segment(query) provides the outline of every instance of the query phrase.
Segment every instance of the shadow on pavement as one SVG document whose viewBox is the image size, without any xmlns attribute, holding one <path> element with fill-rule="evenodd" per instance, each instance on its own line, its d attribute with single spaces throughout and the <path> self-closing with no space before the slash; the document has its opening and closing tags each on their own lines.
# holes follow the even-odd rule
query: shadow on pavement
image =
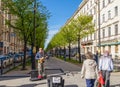
<svg viewBox="0 0 120 87">
<path fill-rule="evenodd" d="M 65 87 L 78 87 L 78 85 L 65 85 Z"/>
<path fill-rule="evenodd" d="M 0 87 L 7 87 L 4 85 L 0 85 Z"/>
<path fill-rule="evenodd" d="M 46 84 L 46 82 L 42 82 L 44 83 L 34 84 L 26 84 L 19 86 L 10 86 L 0 85 L 0 87 L 34 87 L 38 85 Z"/>
<path fill-rule="evenodd" d="M 112 85 L 109 87 L 120 87 L 120 84 L 114 84 L 116 85 Z"/>
<path fill-rule="evenodd" d="M 34 87 L 38 85 L 46 84 L 46 82 L 42 82 L 44 83 L 34 84 L 27 84 L 19 86 L 17 87 Z"/>
<path fill-rule="evenodd" d="M 1 76 L 0 79 L 0 81 L 6 80 L 10 80 L 23 78 L 27 78 L 27 76 L 25 77 L 26 76 L 19 77 L 21 76 L 16 77 L 15 75 L 15 77 L 11 76 Z M 1 87 L 1 86 L 0 85 L 0 87 Z"/>
</svg>

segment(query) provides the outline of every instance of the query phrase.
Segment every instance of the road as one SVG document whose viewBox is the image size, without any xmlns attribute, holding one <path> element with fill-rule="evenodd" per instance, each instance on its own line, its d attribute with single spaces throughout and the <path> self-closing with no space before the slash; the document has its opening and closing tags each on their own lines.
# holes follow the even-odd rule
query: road
<svg viewBox="0 0 120 87">
<path fill-rule="evenodd" d="M 53 69 L 53 70 L 53 72 L 57 71 L 55 70 L 54 69 L 61 69 L 65 72 L 80 72 L 81 68 L 82 67 L 69 63 L 64 61 L 56 58 L 52 58 L 52 57 L 48 60 L 46 60 L 45 66 L 48 70 L 49 69 Z M 52 70 L 51 71 L 51 73 L 50 72 L 47 74 L 50 74 L 52 73 Z M 55 73 L 59 73 L 61 72 L 57 72 Z"/>
</svg>

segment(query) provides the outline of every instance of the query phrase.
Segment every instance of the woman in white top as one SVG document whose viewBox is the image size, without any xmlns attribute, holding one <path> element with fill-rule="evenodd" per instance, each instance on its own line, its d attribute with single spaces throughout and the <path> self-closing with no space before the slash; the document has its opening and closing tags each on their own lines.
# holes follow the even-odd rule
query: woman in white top
<svg viewBox="0 0 120 87">
<path fill-rule="evenodd" d="M 91 52 L 87 52 L 85 56 L 86 56 L 86 59 L 83 63 L 82 69 L 81 72 L 81 78 L 85 78 L 86 80 L 86 86 L 89 87 L 94 87 L 94 84 L 95 80 L 98 76 L 98 69 L 97 64 L 95 60 L 93 60 L 93 54 Z"/>
</svg>

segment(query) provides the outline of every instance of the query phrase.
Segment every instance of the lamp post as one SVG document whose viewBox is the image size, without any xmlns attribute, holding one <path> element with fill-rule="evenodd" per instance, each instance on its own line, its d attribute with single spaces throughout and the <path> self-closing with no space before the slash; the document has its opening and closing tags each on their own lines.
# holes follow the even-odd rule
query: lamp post
<svg viewBox="0 0 120 87">
<path fill-rule="evenodd" d="M 34 0 L 34 17 L 33 21 L 34 19 L 33 24 L 33 28 L 34 26 L 33 31 L 33 40 L 34 40 L 32 44 L 32 59 L 31 57 L 32 67 L 31 65 L 32 70 L 35 70 L 36 69 L 35 58 L 36 49 L 35 46 L 36 40 L 35 42 L 36 38 L 36 27 L 35 29 L 36 23 L 36 16 L 35 18 L 36 12 L 36 0 Z"/>
<path fill-rule="evenodd" d="M 78 53 L 79 63 L 81 63 L 81 51 L 80 48 L 81 50 L 80 45 L 80 34 L 78 34 Z"/>
<path fill-rule="evenodd" d="M 100 35 L 101 37 L 100 31 L 101 33 L 100 28 L 100 0 L 96 0 L 96 2 L 95 2 L 98 6 L 98 51 L 100 56 L 101 54 L 101 42 Z"/>
</svg>

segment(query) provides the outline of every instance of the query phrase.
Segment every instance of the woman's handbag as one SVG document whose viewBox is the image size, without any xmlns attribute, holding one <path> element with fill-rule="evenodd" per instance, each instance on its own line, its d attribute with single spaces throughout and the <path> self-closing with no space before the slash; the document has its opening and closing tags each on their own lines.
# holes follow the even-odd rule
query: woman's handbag
<svg viewBox="0 0 120 87">
<path fill-rule="evenodd" d="M 97 87 L 103 87 L 101 86 L 105 84 L 105 82 L 101 72 L 100 73 L 98 81 Z"/>
<path fill-rule="evenodd" d="M 100 73 L 99 82 L 100 84 L 104 85 L 105 83 L 104 79 L 102 75 L 102 73 Z"/>
</svg>

